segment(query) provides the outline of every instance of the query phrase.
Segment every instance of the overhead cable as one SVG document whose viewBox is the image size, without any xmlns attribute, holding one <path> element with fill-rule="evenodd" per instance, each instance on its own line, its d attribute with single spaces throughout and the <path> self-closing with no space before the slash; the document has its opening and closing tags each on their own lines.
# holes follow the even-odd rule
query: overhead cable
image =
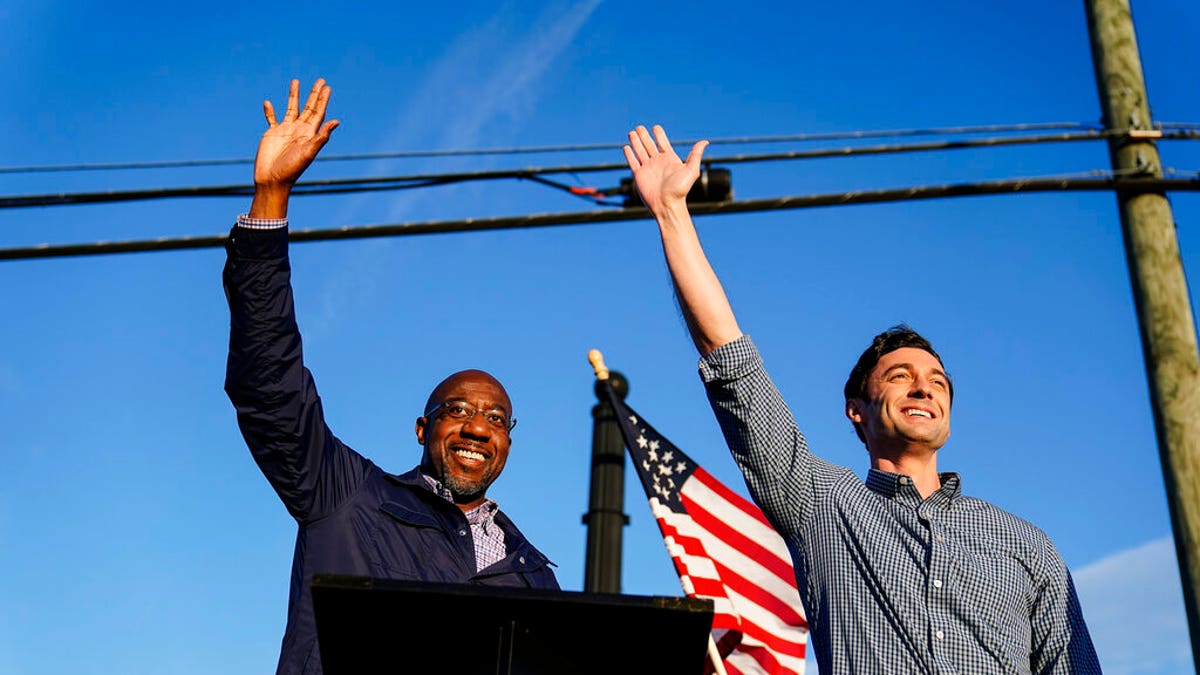
<svg viewBox="0 0 1200 675">
<path fill-rule="evenodd" d="M 704 165 L 844 157 L 898 153 L 955 150 L 1009 145 L 1090 141 L 1109 137 L 1121 133 L 1094 130 L 1032 136 L 933 141 L 920 143 L 853 146 L 750 155 L 734 155 L 704 159 Z M 293 189 L 293 195 L 331 194 L 406 189 L 472 181 L 504 179 L 532 179 L 553 174 L 598 172 L 628 170 L 625 162 L 593 165 L 546 167 L 437 174 L 402 175 L 371 178 L 331 179 L 298 183 Z M 188 197 L 245 197 L 253 194 L 253 186 L 241 184 L 220 186 L 172 188 L 81 193 L 65 193 L 0 197 L 0 208 L 9 208 L 119 202 Z M 1163 138 L 1187 138 L 1186 134 L 1177 131 L 1164 133 Z M 606 189 L 605 194 L 616 194 L 615 189 Z"/>
<path fill-rule="evenodd" d="M 1200 191 L 1200 180 L 1105 176 L 1092 178 L 1061 177 L 1018 179 L 960 184 L 858 191 L 765 199 L 692 204 L 688 207 L 694 216 L 714 215 L 818 207 L 934 199 L 939 198 L 1058 191 L 1117 191 L 1125 193 L 1183 191 Z M 509 217 L 476 218 L 448 221 L 340 227 L 331 229 L 291 230 L 289 239 L 294 242 L 304 242 L 372 238 L 408 235 L 529 228 L 649 219 L 651 215 L 646 208 L 627 208 L 619 210 L 558 213 Z M 33 247 L 0 249 L 0 261 L 42 258 L 70 257 L 223 247 L 227 240 L 227 235 L 214 235 L 129 241 L 55 245 L 45 244 Z"/>
<path fill-rule="evenodd" d="M 941 128 L 837 132 L 721 138 L 709 140 L 710 145 L 723 145 L 821 141 L 896 137 L 1061 130 L 1100 129 L 1099 125 L 1067 122 L 947 127 Z M 499 148 L 460 149 L 331 155 L 319 157 L 315 162 L 361 161 L 366 160 L 529 154 L 541 154 L 620 149 L 623 144 L 602 143 Z M 206 167 L 253 164 L 254 158 L 229 158 L 223 159 L 74 164 L 0 167 L 0 173 L 26 173 Z M 676 143 L 691 145 L 695 140 L 682 140 Z"/>
</svg>

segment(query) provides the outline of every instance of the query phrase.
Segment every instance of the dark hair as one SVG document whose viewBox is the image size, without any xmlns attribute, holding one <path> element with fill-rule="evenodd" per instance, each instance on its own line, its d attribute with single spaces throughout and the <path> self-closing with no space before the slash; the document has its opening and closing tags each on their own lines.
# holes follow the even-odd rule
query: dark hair
<svg viewBox="0 0 1200 675">
<path fill-rule="evenodd" d="M 864 397 L 866 379 L 881 358 L 888 353 L 906 347 L 921 349 L 931 354 L 942 364 L 942 359 L 927 340 L 906 324 L 899 324 L 875 336 L 871 344 L 861 355 L 851 371 L 844 388 L 845 401 Z M 858 423 L 853 423 L 858 438 L 865 444 L 866 440 L 863 432 Z M 951 402 L 953 401 L 953 383 L 947 373 L 948 389 Z"/>
</svg>

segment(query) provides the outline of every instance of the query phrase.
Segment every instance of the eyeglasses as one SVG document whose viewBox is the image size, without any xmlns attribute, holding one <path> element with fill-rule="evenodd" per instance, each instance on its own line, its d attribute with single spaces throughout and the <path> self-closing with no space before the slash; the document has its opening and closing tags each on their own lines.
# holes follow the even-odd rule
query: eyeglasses
<svg viewBox="0 0 1200 675">
<path fill-rule="evenodd" d="M 473 419 L 477 413 L 482 412 L 485 420 L 490 426 L 510 432 L 515 426 L 517 419 L 509 417 L 506 413 L 499 409 L 481 410 L 464 401 L 451 400 L 437 405 L 425 412 L 425 417 L 430 417 L 439 413 L 456 420 L 464 421 Z"/>
</svg>

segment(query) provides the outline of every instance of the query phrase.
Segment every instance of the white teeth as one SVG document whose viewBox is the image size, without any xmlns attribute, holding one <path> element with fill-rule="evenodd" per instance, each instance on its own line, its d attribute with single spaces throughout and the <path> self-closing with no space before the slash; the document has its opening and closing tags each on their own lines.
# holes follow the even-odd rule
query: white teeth
<svg viewBox="0 0 1200 675">
<path fill-rule="evenodd" d="M 487 458 L 483 454 L 469 450 L 459 449 L 454 451 L 463 458 L 472 460 L 481 461 Z"/>
<path fill-rule="evenodd" d="M 914 409 L 910 409 L 906 411 L 908 416 L 920 416 L 928 418 L 932 418 L 932 416 L 929 412 L 922 410 Z"/>
</svg>

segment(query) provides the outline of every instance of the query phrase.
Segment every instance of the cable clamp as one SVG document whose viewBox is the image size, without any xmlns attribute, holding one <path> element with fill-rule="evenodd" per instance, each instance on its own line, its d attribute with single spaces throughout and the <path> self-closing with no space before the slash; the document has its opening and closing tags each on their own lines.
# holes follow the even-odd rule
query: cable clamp
<svg viewBox="0 0 1200 675">
<path fill-rule="evenodd" d="M 1157 129 L 1127 129 L 1123 135 L 1125 138 L 1137 140 L 1151 140 L 1164 138 L 1161 130 Z"/>
</svg>

